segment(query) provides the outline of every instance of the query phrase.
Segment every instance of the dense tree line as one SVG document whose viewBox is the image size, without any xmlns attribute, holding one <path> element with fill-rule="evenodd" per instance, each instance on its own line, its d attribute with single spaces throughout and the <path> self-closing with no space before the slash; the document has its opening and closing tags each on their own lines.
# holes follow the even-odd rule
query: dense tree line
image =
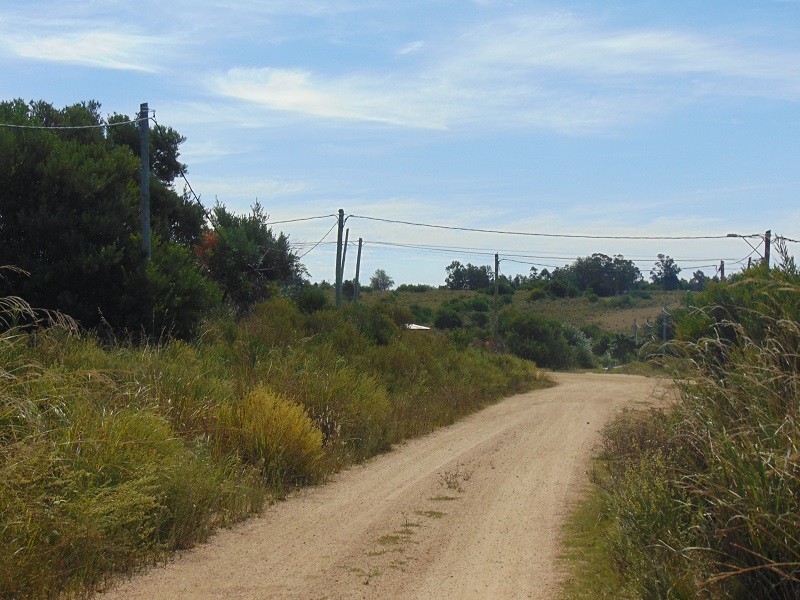
<svg viewBox="0 0 800 600">
<path fill-rule="evenodd" d="M 140 146 L 138 127 L 127 115 L 114 114 L 104 120 L 97 102 L 84 102 L 58 109 L 49 103 L 14 100 L 0 103 L 0 123 L 37 128 L 0 128 L 0 265 L 12 265 L 29 273 L 3 282 L 0 294 L 22 296 L 34 306 L 66 312 L 87 327 L 99 326 L 144 335 L 191 335 L 201 319 L 224 301 L 240 310 L 270 294 L 269 282 L 298 281 L 305 272 L 283 234 L 275 235 L 268 226 L 266 213 L 256 204 L 248 216 L 235 216 L 219 203 L 209 215 L 199 203 L 175 189 L 175 181 L 187 168 L 179 160 L 179 149 L 185 138 L 172 128 L 156 125 L 150 134 L 152 260 L 146 263 L 141 254 L 139 203 Z"/>
<path fill-rule="evenodd" d="M 501 294 L 521 289 L 535 290 L 542 295 L 558 297 L 574 297 L 583 294 L 605 297 L 625 294 L 634 290 L 646 289 L 702 291 L 712 279 L 700 270 L 695 271 L 689 281 L 679 278 L 680 268 L 671 257 L 660 253 L 650 272 L 650 282 L 645 281 L 639 268 L 630 260 L 621 255 L 609 256 L 598 252 L 586 257 L 579 257 L 571 264 L 549 270 L 532 267 L 527 275 L 518 274 L 512 277 L 500 274 L 498 278 Z M 494 283 L 494 274 L 491 266 L 464 265 L 454 260 L 446 269 L 445 288 L 453 290 L 482 290 L 493 293 Z"/>
</svg>

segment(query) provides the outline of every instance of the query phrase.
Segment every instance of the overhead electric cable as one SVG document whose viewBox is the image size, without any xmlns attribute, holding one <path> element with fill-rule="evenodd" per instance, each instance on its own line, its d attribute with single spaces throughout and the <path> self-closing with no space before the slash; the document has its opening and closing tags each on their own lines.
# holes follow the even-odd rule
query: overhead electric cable
<svg viewBox="0 0 800 600">
<path fill-rule="evenodd" d="M 267 224 L 269 225 L 290 223 L 306 221 L 321 219 L 332 217 L 336 217 L 336 214 L 328 214 L 324 215 L 290 219 L 274 221 L 268 221 Z"/>
<path fill-rule="evenodd" d="M 751 257 L 755 254 L 757 253 L 757 249 L 755 247 L 748 255 L 741 259 L 732 261 L 732 264 L 743 264 L 747 259 Z"/>
<path fill-rule="evenodd" d="M 498 253 L 504 257 L 524 258 L 550 260 L 562 260 L 573 261 L 577 258 L 582 258 L 581 252 L 571 253 L 567 252 L 568 256 L 564 253 L 556 254 L 549 253 L 537 254 L 532 254 L 516 250 L 455 246 L 450 246 L 423 244 L 416 244 L 370 240 L 364 240 L 364 244 L 383 246 L 391 248 L 399 248 L 413 250 L 481 256 L 493 256 Z M 676 260 L 697 262 L 702 261 L 714 261 L 718 260 L 735 261 L 735 258 L 697 257 L 672 257 Z M 634 263 L 650 263 L 654 262 L 654 257 L 630 257 L 624 259 Z"/>
<path fill-rule="evenodd" d="M 558 238 L 599 239 L 642 240 L 688 240 L 721 239 L 728 237 L 727 235 L 682 236 L 629 236 L 607 235 L 564 234 L 552 233 L 528 232 L 474 228 L 423 223 L 358 215 L 349 215 L 353 218 L 412 226 L 449 230 L 483 233 L 537 237 Z"/>
<path fill-rule="evenodd" d="M 173 159 L 178 167 L 179 173 L 197 203 L 203 210 L 207 219 L 212 222 L 210 213 L 204 206 L 197 195 L 194 191 L 186 175 L 183 165 L 173 151 L 171 146 L 164 136 L 155 117 L 155 111 L 151 110 L 153 114 L 150 118 L 156 126 L 156 131 L 159 135 L 172 156 Z"/>
<path fill-rule="evenodd" d="M 136 119 L 113 123 L 109 123 L 93 125 L 65 126 L 26 125 L 6 123 L 0 123 L 0 127 L 19 129 L 46 130 L 71 130 L 92 129 L 113 127 L 130 124 L 135 124 L 140 122 L 144 119 L 140 118 Z"/>
<path fill-rule="evenodd" d="M 323 237 L 307 251 L 298 257 L 298 261 L 304 257 L 312 251 L 318 246 L 322 243 L 338 224 L 338 219 L 337 219 Z M 330 215 L 335 217 L 337 215 Z"/>
</svg>

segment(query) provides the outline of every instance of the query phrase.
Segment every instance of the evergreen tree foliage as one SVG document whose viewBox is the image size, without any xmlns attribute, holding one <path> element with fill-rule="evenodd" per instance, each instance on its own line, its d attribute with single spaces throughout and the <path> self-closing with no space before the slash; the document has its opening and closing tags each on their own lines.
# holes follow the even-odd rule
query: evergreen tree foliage
<svg viewBox="0 0 800 600">
<path fill-rule="evenodd" d="M 653 283 L 666 291 L 676 290 L 680 288 L 680 280 L 678 276 L 681 270 L 675 263 L 672 258 L 663 254 L 658 254 L 658 260 L 651 271 L 651 279 Z"/>
<path fill-rule="evenodd" d="M 211 219 L 214 229 L 205 233 L 197 251 L 210 276 L 221 288 L 224 300 L 230 302 L 239 310 L 245 310 L 253 304 L 270 297 L 270 284 L 300 282 L 306 270 L 289 247 L 288 237 L 282 233 L 274 235 L 268 224 L 268 216 L 261 205 L 256 201 L 247 215 L 235 215 L 219 202 L 212 210 Z"/>
<path fill-rule="evenodd" d="M 101 117 L 99 102 L 85 102 L 58 109 L 43 101 L 25 103 L 19 99 L 0 103 L 0 122 L 50 128 L 26 129 L 0 128 L 0 234 L 4 242 L 0 248 L 0 264 L 13 265 L 28 272 L 31 276 L 10 278 L 2 292 L 24 297 L 34 306 L 59 310 L 72 316 L 88 328 L 105 322 L 115 328 L 159 334 L 165 330 L 187 336 L 194 327 L 184 319 L 197 318 L 197 311 L 188 307 L 208 307 L 215 296 L 214 286 L 200 281 L 197 265 L 174 245 L 199 239 L 203 225 L 203 209 L 170 188 L 176 172 L 165 167 L 155 170 L 151 183 L 154 259 L 148 266 L 142 259 L 140 248 L 139 186 L 140 162 L 130 139 L 123 142 Z M 184 138 L 167 133 L 175 145 Z M 81 129 L 51 129 L 77 126 Z M 168 277 L 179 278 L 166 285 Z"/>
</svg>

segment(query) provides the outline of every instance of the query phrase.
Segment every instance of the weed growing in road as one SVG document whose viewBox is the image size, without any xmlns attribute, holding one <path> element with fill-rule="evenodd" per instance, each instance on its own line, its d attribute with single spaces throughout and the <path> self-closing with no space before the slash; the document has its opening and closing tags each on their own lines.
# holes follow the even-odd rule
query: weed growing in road
<svg viewBox="0 0 800 600">
<path fill-rule="evenodd" d="M 463 493 L 464 489 L 461 482 L 469 481 L 472 473 L 463 469 L 464 465 L 456 464 L 456 467 L 452 470 L 447 470 L 443 473 L 439 473 L 440 484 L 459 493 Z"/>
<path fill-rule="evenodd" d="M 426 510 L 424 511 L 416 511 L 416 514 L 430 518 L 438 519 L 443 517 L 446 513 L 440 511 L 430 510 Z"/>
</svg>

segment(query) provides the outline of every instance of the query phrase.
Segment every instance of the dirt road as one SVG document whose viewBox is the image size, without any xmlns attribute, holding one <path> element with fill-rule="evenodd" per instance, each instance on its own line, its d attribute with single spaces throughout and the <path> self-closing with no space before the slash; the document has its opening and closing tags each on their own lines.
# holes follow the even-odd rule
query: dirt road
<svg viewBox="0 0 800 600">
<path fill-rule="evenodd" d="M 305 491 L 266 510 L 262 516 L 215 536 L 211 542 L 181 556 L 166 567 L 153 570 L 97 597 L 101 600 L 132 599 L 187 599 L 458 598 L 551 598 L 558 583 L 557 553 L 560 525 L 585 476 L 588 457 L 601 427 L 615 410 L 654 399 L 656 380 L 620 375 L 587 375 L 557 374 L 558 387 L 514 396 L 458 423 L 338 475 L 332 483 Z"/>
</svg>

